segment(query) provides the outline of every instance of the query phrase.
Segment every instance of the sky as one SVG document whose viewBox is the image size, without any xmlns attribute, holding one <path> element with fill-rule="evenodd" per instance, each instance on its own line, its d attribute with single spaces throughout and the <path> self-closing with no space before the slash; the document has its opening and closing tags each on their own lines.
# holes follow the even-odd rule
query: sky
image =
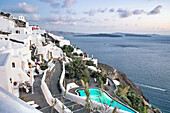
<svg viewBox="0 0 170 113">
<path fill-rule="evenodd" d="M 32 25 L 39 25 L 41 28 L 52 31 L 52 30 L 61 31 L 73 32 L 80 33 L 113 33 L 117 32 L 136 33 L 146 33 L 163 34 L 170 35 L 170 0 L 0 0 L 0 11 L 5 13 L 9 13 L 16 17 L 20 15 L 24 15 L 26 20 Z"/>
</svg>

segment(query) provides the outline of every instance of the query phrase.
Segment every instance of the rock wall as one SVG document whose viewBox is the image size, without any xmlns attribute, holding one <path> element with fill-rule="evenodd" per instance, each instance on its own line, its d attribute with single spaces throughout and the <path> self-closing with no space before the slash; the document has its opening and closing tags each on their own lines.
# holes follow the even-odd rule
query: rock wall
<svg viewBox="0 0 170 113">
<path fill-rule="evenodd" d="M 52 72 L 48 71 L 47 71 L 46 75 L 45 82 L 46 83 L 49 88 L 50 86 L 50 82 L 52 78 L 54 71 L 55 73 L 56 67 L 56 66 L 50 71 Z"/>
</svg>

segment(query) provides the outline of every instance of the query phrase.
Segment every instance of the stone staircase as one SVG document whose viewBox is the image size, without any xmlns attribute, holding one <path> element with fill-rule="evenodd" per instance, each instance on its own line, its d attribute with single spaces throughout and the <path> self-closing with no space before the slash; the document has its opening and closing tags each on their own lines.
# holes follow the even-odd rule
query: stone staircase
<svg viewBox="0 0 170 113">
<path fill-rule="evenodd" d="M 74 113 L 88 113 L 87 109 L 83 106 L 77 103 L 66 98 L 60 94 L 55 95 L 57 96 L 54 95 L 53 97 L 58 99 L 59 100 L 66 106 L 68 107 L 66 108 L 68 108 Z"/>
</svg>

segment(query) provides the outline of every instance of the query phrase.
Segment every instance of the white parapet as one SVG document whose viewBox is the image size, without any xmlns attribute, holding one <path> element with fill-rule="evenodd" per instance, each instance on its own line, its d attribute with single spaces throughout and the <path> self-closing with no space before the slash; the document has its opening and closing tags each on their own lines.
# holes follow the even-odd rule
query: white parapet
<svg viewBox="0 0 170 113">
<path fill-rule="evenodd" d="M 59 100 L 57 98 L 53 98 L 53 97 L 46 83 L 45 82 L 45 81 L 47 70 L 45 70 L 41 83 L 41 88 L 47 102 L 50 106 L 53 106 L 54 104 L 54 107 L 58 112 L 63 113 L 72 113 L 70 109 L 68 109 L 64 104 L 64 111 L 63 108 L 63 103 Z M 53 102 L 57 101 L 57 103 L 56 104 Z"/>
</svg>

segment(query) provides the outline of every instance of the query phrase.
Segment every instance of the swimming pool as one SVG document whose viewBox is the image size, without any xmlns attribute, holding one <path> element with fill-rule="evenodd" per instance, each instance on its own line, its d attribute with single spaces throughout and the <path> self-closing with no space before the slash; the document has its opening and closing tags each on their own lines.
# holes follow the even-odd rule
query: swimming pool
<svg viewBox="0 0 170 113">
<path fill-rule="evenodd" d="M 90 95 L 90 99 L 94 101 L 101 102 L 99 103 L 110 105 L 111 107 L 115 107 L 116 104 L 118 106 L 116 107 L 122 110 L 127 111 L 131 113 L 136 113 L 134 111 L 127 107 L 123 105 L 116 101 L 112 101 L 114 100 L 106 94 L 107 93 L 100 91 L 102 90 L 91 88 L 89 89 Z M 84 91 L 85 90 L 78 90 L 78 91 L 80 95 L 80 96 L 85 97 L 86 95 Z"/>
</svg>

